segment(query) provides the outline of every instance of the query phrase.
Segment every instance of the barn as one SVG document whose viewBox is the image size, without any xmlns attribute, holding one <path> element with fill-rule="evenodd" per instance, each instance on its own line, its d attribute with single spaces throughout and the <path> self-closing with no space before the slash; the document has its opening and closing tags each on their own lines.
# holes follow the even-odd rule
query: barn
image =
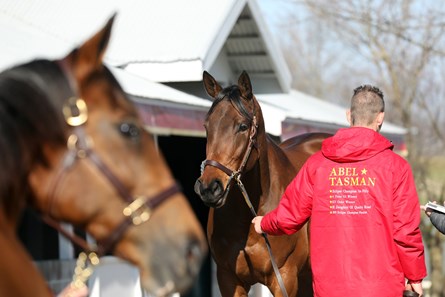
<svg viewBox="0 0 445 297">
<path fill-rule="evenodd" d="M 167 0 L 163 1 L 149 0 L 120 1 L 116 0 L 88 1 L 84 0 L 67 2 L 55 0 L 35 1 L 20 1 L 8 0 L 3 2 L 0 11 L 0 35 L 2 39 L 0 50 L 0 68 L 4 69 L 12 65 L 36 58 L 59 58 L 101 27 L 112 14 L 117 13 L 112 38 L 106 58 L 106 62 L 130 97 L 135 102 L 147 128 L 154 136 L 202 224 L 205 229 L 208 210 L 193 191 L 193 185 L 199 174 L 199 165 L 205 157 L 205 131 L 202 124 L 211 103 L 202 86 L 202 74 L 205 69 L 224 86 L 235 83 L 242 71 L 246 70 L 252 81 L 254 93 L 261 104 L 265 119 L 267 132 L 278 141 L 306 132 L 314 131 L 333 132 L 348 125 L 345 118 L 345 109 L 290 88 L 291 75 L 257 0 Z M 45 271 L 52 286 L 57 290 L 70 275 L 74 256 L 78 252 L 54 231 L 40 222 L 32 212 L 27 212 L 18 233 L 38 265 Z M 210 257 L 203 268 L 200 279 L 189 296 L 216 296 Z M 403 152 L 405 129 L 388 123 L 383 126 L 382 133 L 396 144 L 396 150 Z"/>
</svg>

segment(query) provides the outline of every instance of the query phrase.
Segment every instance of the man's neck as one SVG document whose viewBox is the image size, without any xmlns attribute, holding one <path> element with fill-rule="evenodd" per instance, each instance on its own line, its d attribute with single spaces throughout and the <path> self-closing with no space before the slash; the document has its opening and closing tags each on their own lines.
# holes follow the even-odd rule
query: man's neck
<svg viewBox="0 0 445 297">
<path fill-rule="evenodd" d="M 359 125 L 353 125 L 350 127 L 357 127 L 370 129 L 376 132 L 380 132 L 379 131 L 378 127 L 373 126 Z"/>
</svg>

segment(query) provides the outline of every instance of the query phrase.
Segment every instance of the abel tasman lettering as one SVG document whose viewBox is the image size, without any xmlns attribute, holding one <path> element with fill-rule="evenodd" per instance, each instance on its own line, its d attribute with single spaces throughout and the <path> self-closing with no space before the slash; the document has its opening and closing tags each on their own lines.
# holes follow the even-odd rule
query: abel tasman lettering
<svg viewBox="0 0 445 297">
<path fill-rule="evenodd" d="M 339 167 L 337 168 L 332 168 L 329 178 L 330 186 L 375 186 L 376 178 L 367 176 L 368 171 L 364 168 L 360 170 L 354 167 Z"/>
<path fill-rule="evenodd" d="M 329 194 L 330 214 L 339 215 L 366 215 L 372 206 L 364 202 L 368 200 L 366 197 L 369 192 L 369 188 L 375 186 L 377 181 L 375 177 L 372 177 L 366 168 L 346 167 L 336 167 L 331 169 L 328 179 L 328 182 L 330 186 Z"/>
</svg>

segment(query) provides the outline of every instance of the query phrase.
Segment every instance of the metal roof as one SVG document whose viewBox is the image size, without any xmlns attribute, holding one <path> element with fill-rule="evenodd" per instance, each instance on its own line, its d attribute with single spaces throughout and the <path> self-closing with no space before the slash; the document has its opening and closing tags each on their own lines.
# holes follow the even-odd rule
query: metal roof
<svg viewBox="0 0 445 297">
<path fill-rule="evenodd" d="M 137 76 L 126 71 L 112 66 L 108 66 L 122 86 L 125 92 L 138 98 L 150 99 L 159 101 L 158 104 L 162 105 L 166 105 L 166 103 L 170 103 L 170 105 L 180 105 L 184 108 L 198 109 L 207 111 L 212 103 L 211 101 L 179 91 L 171 87 L 163 85 L 164 84 L 153 82 Z M 139 99 L 139 103 L 144 101 Z"/>
<path fill-rule="evenodd" d="M 346 112 L 347 108 L 336 105 L 301 92 L 294 90 L 287 94 L 256 94 L 256 98 L 262 103 L 266 103 L 285 112 L 287 118 L 291 120 L 300 120 L 309 121 L 313 123 L 319 123 L 324 125 L 329 124 L 341 127 L 348 127 L 349 125 L 346 118 Z M 405 134 L 407 129 L 385 122 L 382 127 L 381 133 L 396 134 Z"/>
<path fill-rule="evenodd" d="M 65 54 L 100 28 L 112 14 L 117 13 L 112 35 L 105 59 L 108 64 L 125 68 L 130 72 L 154 81 L 163 82 L 201 81 L 203 70 L 209 70 L 221 53 L 227 54 L 229 67 L 237 75 L 243 70 L 248 71 L 253 78 L 256 74 L 277 80 L 283 92 L 287 92 L 290 86 L 291 76 L 286 64 L 263 19 L 257 0 L 129 0 L 125 1 L 113 0 L 86 0 L 70 1 L 48 0 L 39 1 L 23 0 L 3 0 L 0 6 L 0 33 L 3 40 L 13 40 L 13 44 L 6 44 L 12 54 L 0 57 L 0 67 L 5 67 L 37 57 L 57 58 Z M 15 40 L 9 31 L 15 32 L 20 31 Z"/>
<path fill-rule="evenodd" d="M 109 0 L 105 6 L 102 1 L 65 1 L 51 0 L 37 1 L 25 0 L 21 1 L 9 0 L 1 0 L 0 5 L 0 34 L 2 45 L 0 49 L 0 70 L 21 63 L 38 58 L 56 59 L 62 57 L 101 28 L 116 9 L 115 1 Z"/>
<path fill-rule="evenodd" d="M 201 81 L 203 69 L 211 68 L 220 54 L 224 53 L 230 68 L 237 75 L 245 69 L 251 77 L 277 77 L 285 94 L 290 78 L 286 65 L 260 13 L 256 0 L 131 0 L 127 1 L 111 0 L 83 0 L 71 1 L 49 0 L 40 1 L 24 0 L 2 0 L 0 7 L 0 35 L 3 43 L 0 49 L 0 70 L 10 66 L 37 58 L 57 59 L 65 55 L 101 28 L 112 14 L 118 12 L 106 58 L 107 65 L 116 66 L 127 65 L 124 70 L 111 67 L 126 92 L 139 98 L 154 99 L 159 104 L 204 110 L 210 106 L 210 101 L 152 82 L 154 81 Z M 280 135 L 281 123 L 285 118 L 336 124 L 347 127 L 343 108 L 293 90 L 287 94 L 257 95 L 262 105 L 268 133 Z M 403 134 L 406 130 L 385 122 L 382 132 Z M 254 89 L 258 90 L 258 84 L 254 83 Z"/>
<path fill-rule="evenodd" d="M 232 72 L 237 75 L 245 69 L 252 77 L 259 76 L 276 79 L 283 92 L 287 92 L 290 88 L 291 75 L 272 35 L 269 31 L 258 6 L 255 0 L 235 0 L 177 1 L 172 0 L 159 2 L 155 5 L 150 1 L 142 1 L 144 6 L 138 8 L 139 14 L 146 14 L 145 18 L 138 21 L 141 26 L 132 28 L 131 32 L 124 26 L 118 28 L 116 40 L 129 44 L 130 50 L 112 44 L 109 57 L 111 62 L 116 65 L 123 66 L 127 70 L 152 80 L 161 82 L 198 81 L 202 80 L 202 72 L 211 68 L 220 54 L 224 52 Z M 122 9 L 122 22 L 129 23 L 128 17 L 136 15 L 134 6 Z M 163 30 L 148 30 L 154 26 L 161 26 Z M 139 40 L 137 46 L 133 44 L 135 39 Z M 161 41 L 152 46 L 152 41 Z M 153 22 L 154 14 L 157 21 Z"/>
</svg>

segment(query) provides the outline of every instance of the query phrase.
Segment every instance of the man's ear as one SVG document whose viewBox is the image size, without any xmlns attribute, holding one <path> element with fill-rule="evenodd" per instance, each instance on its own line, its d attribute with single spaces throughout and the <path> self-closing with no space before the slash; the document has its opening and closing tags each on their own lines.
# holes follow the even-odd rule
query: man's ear
<svg viewBox="0 0 445 297">
<path fill-rule="evenodd" d="M 384 118 L 384 112 L 380 112 L 377 117 L 376 121 L 378 129 L 377 131 L 381 131 L 380 130 L 383 124 Z"/>
<path fill-rule="evenodd" d="M 350 126 L 352 126 L 351 111 L 348 109 L 346 112 L 346 118 Z"/>
<path fill-rule="evenodd" d="M 380 127 L 383 123 L 384 119 L 384 114 L 385 116 L 384 112 L 380 112 L 377 117 L 377 123 Z"/>
</svg>

